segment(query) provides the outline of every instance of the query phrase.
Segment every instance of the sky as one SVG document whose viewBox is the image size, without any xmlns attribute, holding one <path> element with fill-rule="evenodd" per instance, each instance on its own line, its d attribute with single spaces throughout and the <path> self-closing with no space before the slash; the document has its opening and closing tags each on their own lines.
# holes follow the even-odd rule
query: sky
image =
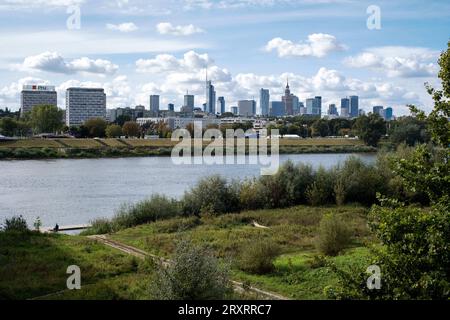
<svg viewBox="0 0 450 320">
<path fill-rule="evenodd" d="M 169 103 L 175 103 L 177 109 L 182 106 L 185 92 L 196 95 L 196 106 L 200 108 L 205 101 L 205 84 L 206 68 L 219 96 L 224 96 L 228 109 L 240 100 L 251 99 L 259 100 L 259 88 L 269 88 L 272 101 L 280 101 L 288 78 L 291 89 L 302 101 L 318 95 L 323 96 L 324 112 L 329 104 L 334 103 L 339 106 L 341 98 L 351 95 L 359 95 L 361 108 L 369 112 L 374 105 L 392 106 L 396 115 L 408 114 L 407 105 L 414 104 L 427 111 L 432 110 L 432 102 L 424 87 L 425 82 L 439 87 L 437 60 L 450 39 L 450 2 L 443 0 L 416 1 L 301 0 L 91 0 L 0 0 L 0 106 L 18 110 L 20 103 L 19 95 L 24 84 L 55 85 L 58 92 L 58 107 L 65 108 L 65 90 L 69 87 L 105 87 L 108 108 L 143 105 L 149 108 L 149 97 L 152 93 L 161 95 L 162 110 Z"/>
</svg>

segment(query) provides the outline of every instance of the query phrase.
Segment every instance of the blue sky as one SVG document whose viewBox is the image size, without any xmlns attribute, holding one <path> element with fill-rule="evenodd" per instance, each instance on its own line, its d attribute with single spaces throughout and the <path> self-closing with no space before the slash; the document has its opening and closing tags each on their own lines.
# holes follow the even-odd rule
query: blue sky
<svg viewBox="0 0 450 320">
<path fill-rule="evenodd" d="M 0 0 L 0 105 L 18 109 L 20 89 L 23 84 L 36 83 L 57 86 L 60 107 L 64 108 L 65 88 L 72 86 L 84 86 L 105 87 L 108 98 L 108 108 L 141 104 L 148 107 L 150 94 L 161 94 L 163 104 L 174 103 L 180 108 L 185 91 L 196 94 L 196 105 L 200 107 L 204 100 L 204 67 L 208 65 L 210 77 L 216 86 L 218 96 L 225 96 L 229 108 L 238 100 L 256 98 L 261 87 L 271 89 L 271 100 L 279 100 L 288 77 L 291 85 L 291 90 L 303 100 L 316 95 L 323 95 L 325 108 L 330 103 L 339 104 L 340 98 L 355 94 L 361 95 L 361 107 L 369 111 L 373 105 L 393 106 L 397 115 L 407 114 L 406 104 L 416 104 L 427 110 L 431 109 L 432 103 L 424 88 L 425 81 L 437 86 L 437 59 L 450 37 L 450 3 L 446 1 L 364 1 L 342 0 L 168 0 L 164 1 L 124 0 Z M 381 30 L 369 30 L 367 9 L 372 4 L 381 9 Z M 70 6 L 79 6 L 81 13 L 81 29 L 68 29 L 66 23 L 70 15 L 66 12 Z"/>
</svg>

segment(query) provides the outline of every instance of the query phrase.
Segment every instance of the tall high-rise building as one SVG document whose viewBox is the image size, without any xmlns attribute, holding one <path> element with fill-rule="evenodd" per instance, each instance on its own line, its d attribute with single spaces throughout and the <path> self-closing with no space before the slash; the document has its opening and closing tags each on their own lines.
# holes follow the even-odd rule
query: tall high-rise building
<svg viewBox="0 0 450 320">
<path fill-rule="evenodd" d="M 282 102 L 284 103 L 285 107 L 285 115 L 289 116 L 294 115 L 294 109 L 293 96 L 290 91 L 289 81 L 287 83 L 285 91 L 285 95 L 282 98 Z"/>
<path fill-rule="evenodd" d="M 239 110 L 237 106 L 232 106 L 231 109 L 231 113 L 232 111 L 233 115 L 239 115 Z"/>
<path fill-rule="evenodd" d="M 353 118 L 357 118 L 359 114 L 359 97 L 357 96 L 351 96 L 349 97 L 350 103 L 350 111 L 349 109 L 350 117 Z"/>
<path fill-rule="evenodd" d="M 215 114 L 216 112 L 216 94 L 215 87 L 213 86 L 211 81 L 207 81 L 206 86 L 206 109 L 205 111 L 210 114 Z"/>
<path fill-rule="evenodd" d="M 184 97 L 184 101 L 183 110 L 185 110 L 185 112 L 193 112 L 195 107 L 195 96 L 193 95 L 186 94 Z"/>
<path fill-rule="evenodd" d="M 270 91 L 267 89 L 265 89 L 261 88 L 260 93 L 260 115 L 264 116 L 268 116 L 269 115 L 270 101 Z"/>
<path fill-rule="evenodd" d="M 298 97 L 294 95 L 292 95 L 293 103 L 293 115 L 297 115 L 300 114 L 300 110 L 301 104 Z"/>
<path fill-rule="evenodd" d="M 392 121 L 394 117 L 393 113 L 393 109 L 390 107 L 389 107 L 384 110 L 384 119 L 387 121 Z"/>
<path fill-rule="evenodd" d="M 307 99 L 306 102 L 306 114 L 311 115 L 313 114 L 314 105 L 315 101 L 315 99 Z"/>
<path fill-rule="evenodd" d="M 224 114 L 226 112 L 226 108 L 225 99 L 224 97 L 219 97 L 217 103 L 218 101 L 218 105 L 220 110 L 220 114 Z"/>
<path fill-rule="evenodd" d="M 250 117 L 256 115 L 256 101 L 254 100 L 240 100 L 242 101 L 238 101 L 238 103 L 239 115 L 242 116 Z"/>
<path fill-rule="evenodd" d="M 341 117 L 346 118 L 350 117 L 350 99 L 346 98 L 342 98 L 344 99 L 341 99 Z"/>
<path fill-rule="evenodd" d="M 379 116 L 384 117 L 383 111 L 384 113 L 384 107 L 382 106 L 374 106 L 373 108 L 373 112 L 374 114 L 378 114 Z"/>
<path fill-rule="evenodd" d="M 168 111 L 173 112 L 175 111 L 175 105 L 173 103 L 169 103 L 171 104 L 168 104 Z"/>
<path fill-rule="evenodd" d="M 103 89 L 91 88 L 68 88 L 66 92 L 66 126 L 81 125 L 86 121 L 93 118 L 101 118 L 106 120 L 106 96 Z"/>
<path fill-rule="evenodd" d="M 281 101 L 271 101 L 270 104 L 270 116 L 275 117 L 281 117 L 285 116 L 285 103 Z"/>
<path fill-rule="evenodd" d="M 158 95 L 151 95 L 150 98 L 150 111 L 155 114 L 159 113 L 160 109 L 160 96 Z"/>
<path fill-rule="evenodd" d="M 48 105 L 57 106 L 57 93 L 54 86 L 29 85 L 24 85 L 21 94 L 21 117 L 23 117 L 26 113 L 31 111 L 35 106 L 44 105 Z"/>
<path fill-rule="evenodd" d="M 333 116 L 337 116 L 339 115 L 338 112 L 337 108 L 335 104 L 330 104 L 328 110 L 328 115 Z"/>
</svg>

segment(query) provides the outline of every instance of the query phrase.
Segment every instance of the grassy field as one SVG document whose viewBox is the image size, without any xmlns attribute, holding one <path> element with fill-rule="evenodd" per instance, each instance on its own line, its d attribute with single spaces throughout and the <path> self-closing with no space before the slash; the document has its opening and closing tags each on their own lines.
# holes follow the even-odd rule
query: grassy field
<svg viewBox="0 0 450 320">
<path fill-rule="evenodd" d="M 0 141 L 0 148 L 63 148 L 67 146 L 73 148 L 100 148 L 105 147 L 105 145 L 112 147 L 127 147 L 126 143 L 132 147 L 172 147 L 178 143 L 167 139 L 152 140 L 132 139 L 125 139 L 126 144 L 125 144 L 116 139 L 102 139 L 101 142 L 94 139 L 25 139 L 27 140 L 7 141 Z M 348 139 L 334 139 L 318 138 L 316 139 L 302 139 L 298 140 L 284 139 L 280 139 L 280 146 L 360 146 L 364 144 L 361 141 Z"/>
<path fill-rule="evenodd" d="M 372 241 L 366 222 L 367 209 L 355 206 L 337 207 L 310 207 L 302 206 L 286 209 L 257 211 L 253 211 L 216 217 L 192 218 L 180 218 L 144 225 L 134 228 L 121 231 L 111 235 L 112 239 L 134 246 L 153 254 L 170 258 L 178 240 L 186 238 L 208 247 L 219 257 L 232 264 L 234 279 L 245 281 L 260 288 L 279 293 L 294 299 L 325 299 L 324 288 L 337 282 L 337 278 L 326 265 L 314 265 L 314 260 L 317 255 L 316 244 L 319 223 L 325 213 L 334 212 L 349 225 L 352 231 L 352 243 L 343 255 L 328 259 L 340 266 L 359 266 L 363 269 L 367 268 L 368 249 L 364 246 Z M 240 253 L 246 245 L 259 241 L 270 241 L 279 247 L 279 256 L 275 262 L 275 272 L 265 275 L 254 275 L 243 272 L 235 265 Z M 250 224 L 254 221 L 270 229 L 256 228 Z"/>
<path fill-rule="evenodd" d="M 136 259 L 92 241 L 84 237 L 59 235 L 41 235 L 35 233 L 27 235 L 19 235 L 0 233 L 0 300 L 8 299 L 31 299 L 66 290 L 66 281 L 69 276 L 66 272 L 68 266 L 75 265 L 80 266 L 83 290 L 89 297 L 90 288 L 95 287 L 112 279 L 116 281 L 122 281 L 119 279 L 128 279 L 123 283 L 127 283 L 132 279 L 137 279 L 136 283 L 144 276 L 138 272 L 139 265 Z M 121 288 L 117 287 L 113 295 L 113 290 L 95 290 L 95 295 L 99 298 L 110 299 L 120 295 L 124 298 L 137 298 L 137 296 L 127 296 L 128 288 Z"/>
<path fill-rule="evenodd" d="M 231 265 L 233 279 L 295 299 L 325 299 L 324 288 L 337 282 L 337 277 L 326 265 L 323 259 L 318 259 L 317 251 L 315 246 L 319 223 L 325 213 L 334 212 L 351 227 L 352 242 L 340 256 L 327 259 L 342 267 L 348 266 L 368 268 L 368 250 L 365 244 L 374 242 L 367 228 L 366 217 L 367 209 L 359 206 L 332 207 L 312 207 L 302 206 L 287 209 L 252 211 L 215 217 L 189 218 L 176 218 L 124 230 L 109 236 L 113 239 L 157 255 L 170 258 L 178 241 L 182 239 L 189 239 L 198 244 L 206 245 L 215 255 Z M 148 287 L 154 270 L 148 262 L 139 260 L 82 236 L 48 235 L 32 233 L 25 235 L 0 233 L 0 299 L 96 299 L 107 300 L 130 299 L 149 299 Z M 276 269 L 269 274 L 259 275 L 250 274 L 240 270 L 236 262 L 241 252 L 247 245 L 260 241 L 269 241 L 277 245 L 279 253 L 274 263 Z M 71 264 L 81 267 L 82 279 L 82 291 L 66 291 L 67 269 Z M 255 228 L 252 223 L 256 221 L 270 229 Z M 235 298 L 253 298 L 250 296 L 238 296 Z"/>
</svg>

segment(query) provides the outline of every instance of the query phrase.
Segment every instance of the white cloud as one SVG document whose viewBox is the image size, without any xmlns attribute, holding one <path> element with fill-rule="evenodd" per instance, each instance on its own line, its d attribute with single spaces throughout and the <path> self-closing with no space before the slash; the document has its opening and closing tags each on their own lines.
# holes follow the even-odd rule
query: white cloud
<svg viewBox="0 0 450 320">
<path fill-rule="evenodd" d="M 94 60 L 87 57 L 78 58 L 67 62 L 61 55 L 56 52 L 45 52 L 38 55 L 26 57 L 19 67 L 22 70 L 33 70 L 64 74 L 83 73 L 88 73 L 104 75 L 107 74 L 113 74 L 118 70 L 118 66 L 107 60 L 99 59 Z"/>
<path fill-rule="evenodd" d="M 277 51 L 279 58 L 292 57 L 313 57 L 322 58 L 332 52 L 346 50 L 345 46 L 338 42 L 334 36 L 328 34 L 316 33 L 308 36 L 308 40 L 303 42 L 295 43 L 289 40 L 285 40 L 281 38 L 275 38 L 269 41 L 264 49 L 268 52 Z"/>
<path fill-rule="evenodd" d="M 8 10 L 15 9 L 27 9 L 31 8 L 52 7 L 58 7 L 63 8 L 75 5 L 79 5 L 83 4 L 86 0 L 5 0 L 0 2 L 0 9 L 4 9 Z"/>
<path fill-rule="evenodd" d="M 178 71 L 176 72 L 184 71 L 188 70 L 189 71 L 204 69 L 209 65 L 213 64 L 213 60 L 206 54 L 199 54 L 194 51 L 190 51 L 184 54 L 183 58 L 179 59 L 172 55 L 168 54 L 161 54 L 152 59 L 139 59 L 136 63 L 137 72 L 144 73 L 173 72 Z"/>
<path fill-rule="evenodd" d="M 118 31 L 122 32 L 127 33 L 131 32 L 136 31 L 139 29 L 134 23 L 130 22 L 129 23 L 115 24 L 107 24 L 106 27 L 109 30 Z"/>
<path fill-rule="evenodd" d="M 350 56 L 344 60 L 344 64 L 350 67 L 357 68 L 368 68 L 378 72 L 384 73 L 389 77 L 435 77 L 438 71 L 438 67 L 434 62 L 439 57 L 439 52 L 433 51 L 426 48 L 410 47 L 379 47 L 377 48 L 370 48 L 355 56 Z"/>
<path fill-rule="evenodd" d="M 161 34 L 166 35 L 183 36 L 187 36 L 199 33 L 204 33 L 204 30 L 195 26 L 192 24 L 175 26 L 170 23 L 166 22 L 162 22 L 164 23 L 159 23 L 156 27 L 158 32 Z"/>
</svg>

